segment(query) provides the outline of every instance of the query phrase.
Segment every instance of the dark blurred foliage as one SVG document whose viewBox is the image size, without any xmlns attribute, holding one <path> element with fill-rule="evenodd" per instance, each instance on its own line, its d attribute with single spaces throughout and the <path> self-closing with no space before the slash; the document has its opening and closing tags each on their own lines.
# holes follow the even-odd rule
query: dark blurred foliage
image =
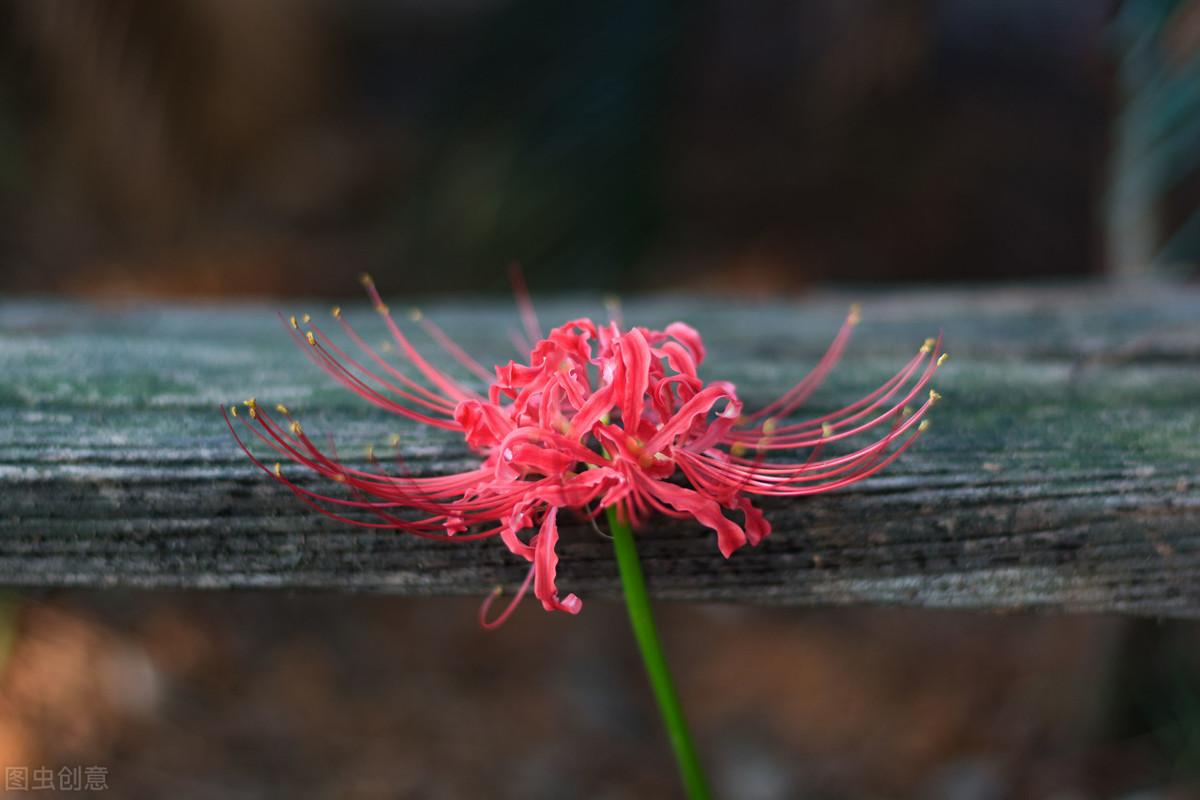
<svg viewBox="0 0 1200 800">
<path fill-rule="evenodd" d="M 621 606 L 596 600 L 576 619 L 524 607 L 496 634 L 481 632 L 474 619 L 478 599 L 114 591 L 56 593 L 54 599 L 28 600 L 0 617 L 0 631 L 12 644 L 0 647 L 0 764 L 106 764 L 113 798 L 269 798 L 667 798 L 679 796 L 672 762 Z M 918 798 L 925 800 L 1000 800 L 1011 798 L 1186 800 L 1198 796 L 1199 654 L 1194 625 L 1084 616 L 985 615 L 905 610 L 806 610 L 662 603 L 657 615 L 717 796 L 747 800 Z"/>
<path fill-rule="evenodd" d="M 712 287 L 757 291 L 795 289 L 820 280 L 971 280 L 1091 273 L 1103 270 L 1105 162 L 1114 107 L 1113 4 L 1094 0 L 989 3 L 976 0 L 875 0 L 794 2 L 615 0 L 609 3 L 473 0 L 448 3 L 326 2 L 16 0 L 0 7 L 0 288 L 102 293 L 347 293 L 360 269 L 375 270 L 390 290 L 504 291 L 504 267 L 516 258 L 538 289 Z"/>
<path fill-rule="evenodd" d="M 1119 79 L 1126 101 L 1117 119 L 1113 161 L 1113 181 L 1109 201 L 1109 232 L 1114 265 L 1123 273 L 1138 274 L 1153 268 L 1178 270 L 1193 267 L 1200 258 L 1200 3 L 1189 0 L 1129 0 L 1122 5 L 1113 32 L 1120 59 Z"/>
</svg>

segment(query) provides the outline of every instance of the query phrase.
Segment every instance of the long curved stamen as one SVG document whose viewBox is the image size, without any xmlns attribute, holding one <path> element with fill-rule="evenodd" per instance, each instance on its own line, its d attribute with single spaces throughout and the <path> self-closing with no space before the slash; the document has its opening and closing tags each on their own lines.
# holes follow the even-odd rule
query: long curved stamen
<svg viewBox="0 0 1200 800">
<path fill-rule="evenodd" d="M 502 594 L 502 588 L 497 586 L 495 590 L 487 596 L 481 605 L 479 612 L 479 622 L 482 627 L 489 630 L 493 630 L 503 625 L 512 614 L 525 596 L 533 580 L 536 567 L 531 565 L 522 584 L 501 613 L 494 619 L 489 621 L 487 617 L 493 602 Z"/>
<path fill-rule="evenodd" d="M 837 427 L 859 418 L 888 400 L 902 386 L 908 381 L 924 359 L 926 353 L 922 351 L 917 354 L 898 372 L 869 394 L 838 410 L 800 422 L 781 425 L 774 422 L 779 417 L 770 417 L 752 428 L 746 429 L 736 427 L 726 438 L 730 441 L 739 441 L 746 442 L 755 441 L 765 433 L 779 437 L 793 433 L 823 428 L 827 424 Z"/>
<path fill-rule="evenodd" d="M 371 277 L 365 274 L 361 278 L 361 282 L 367 290 L 377 312 L 384 321 L 393 338 L 404 354 L 423 375 L 435 386 L 444 392 L 453 400 L 460 401 L 477 397 L 474 393 L 464 388 L 451 378 L 435 368 L 419 353 L 396 323 L 387 306 L 380 296 Z"/>
<path fill-rule="evenodd" d="M 377 364 L 389 375 L 413 392 L 423 398 L 421 402 L 431 408 L 436 407 L 446 413 L 452 414 L 456 403 L 445 395 L 432 390 L 418 382 L 397 368 L 365 340 L 342 314 L 338 314 L 336 320 L 343 331 L 368 358 Z M 351 357 L 328 336 L 323 336 L 321 330 L 316 324 L 311 324 L 312 328 L 335 353 L 339 357 L 352 364 L 355 368 L 384 385 L 383 379 Z M 401 391 L 387 384 L 392 391 Z"/>
<path fill-rule="evenodd" d="M 437 343 L 458 362 L 486 383 L 490 383 L 495 376 L 490 373 L 446 334 L 443 329 L 425 315 L 418 309 L 414 309 L 411 313 L 414 319 L 426 332 Z"/>
<path fill-rule="evenodd" d="M 769 449 L 792 449 L 812 446 L 821 442 L 836 441 L 860 434 L 880 424 L 901 410 L 926 387 L 943 361 L 931 358 L 919 379 L 893 406 L 870 420 L 850 429 L 839 431 L 829 436 L 825 436 L 823 430 L 820 436 L 814 436 L 815 432 L 798 432 L 794 434 L 781 436 L 764 445 Z M 888 401 L 895 390 L 889 392 L 863 411 L 854 415 L 851 419 L 860 418 L 879 404 Z M 838 424 L 844 425 L 852 420 L 839 420 L 837 424 L 832 422 L 831 427 L 836 429 Z"/>
<path fill-rule="evenodd" d="M 389 507 L 387 503 L 374 502 L 366 503 L 348 500 L 314 492 L 298 485 L 286 478 L 281 469 L 269 467 L 252 453 L 233 427 L 228 415 L 222 407 L 222 413 L 236 442 L 253 464 L 278 482 L 286 486 L 304 503 L 325 516 L 343 522 L 366 528 L 401 530 L 428 539 L 440 541 L 468 541 L 492 537 L 500 532 L 500 528 L 453 536 L 431 533 L 443 527 L 440 517 L 423 520 L 404 520 L 388 515 L 386 521 L 377 523 L 349 517 L 331 511 L 320 504 L 325 503 L 379 513 L 381 509 Z M 411 497 L 399 505 L 406 507 L 415 507 Z"/>
<path fill-rule="evenodd" d="M 344 367 L 337 359 L 333 357 L 325 345 L 325 340 L 319 338 L 310 330 L 309 344 L 316 354 L 323 369 L 347 388 L 364 399 L 376 406 L 421 423 L 450 430 L 461 430 L 461 426 L 451 419 L 441 419 L 413 410 L 390 399 L 371 387 Z M 433 405 L 433 411 L 444 414 L 453 413 Z M 416 402 L 422 402 L 408 395 L 406 399 L 412 399 Z M 403 392 L 392 387 L 398 394 Z"/>
<path fill-rule="evenodd" d="M 748 479 L 743 485 L 743 492 L 787 496 L 797 496 L 820 493 L 849 485 L 870 476 L 891 462 L 917 438 L 928 427 L 924 419 L 917 424 L 918 415 L 915 415 L 880 441 L 851 455 L 810 465 L 825 472 L 811 472 L 808 468 L 801 470 L 767 472 L 771 465 L 761 470 L 747 474 L 728 464 L 719 464 L 699 456 L 688 454 L 685 459 L 706 484 L 718 486 L 734 478 Z M 908 436 L 896 450 L 887 455 L 883 455 L 888 446 L 908 432 L 915 423 L 918 430 Z M 812 481 L 813 486 L 798 486 Z"/>
<path fill-rule="evenodd" d="M 530 347 L 542 338 L 541 331 L 537 316 L 519 264 L 515 262 L 509 266 L 509 277 L 515 296 L 524 329 L 524 333 L 530 343 Z"/>
<path fill-rule="evenodd" d="M 853 306 L 830 346 L 811 372 L 782 396 L 758 411 L 747 416 L 752 420 L 771 415 L 785 415 L 805 401 L 821 384 L 840 357 L 853 331 L 860 319 L 860 314 L 857 306 Z"/>
</svg>

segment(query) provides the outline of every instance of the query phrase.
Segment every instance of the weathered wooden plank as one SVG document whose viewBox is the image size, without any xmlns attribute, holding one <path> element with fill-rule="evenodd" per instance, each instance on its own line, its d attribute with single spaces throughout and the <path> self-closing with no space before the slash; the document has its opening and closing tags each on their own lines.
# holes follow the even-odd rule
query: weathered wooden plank
<svg viewBox="0 0 1200 800">
<path fill-rule="evenodd" d="M 929 334 L 943 328 L 953 358 L 938 381 L 944 397 L 926 437 L 884 474 L 841 493 L 769 505 L 775 532 L 765 545 L 722 560 L 708 534 L 691 525 L 664 523 L 644 533 L 642 547 L 653 590 L 660 596 L 810 604 L 883 603 L 985 609 L 1041 608 L 1200 616 L 1200 291 L 1175 287 L 1082 285 L 1034 289 L 931 290 L 915 294 L 861 293 L 866 317 L 843 364 L 814 401 L 814 408 L 832 407 L 875 386 Z M 525 569 L 497 542 L 451 545 L 345 528 L 306 510 L 287 491 L 254 471 L 230 440 L 216 406 L 249 395 L 290 405 L 313 437 L 336 432 L 340 453 L 354 455 L 373 442 L 382 455 L 396 432 L 410 467 L 428 472 L 469 462 L 470 456 L 450 438 L 402 425 L 336 389 L 293 349 L 269 306 L 152 305 L 117 308 L 53 301 L 8 300 L 0 306 L 0 583 L 24 586 L 322 587 L 412 593 L 476 593 L 521 580 Z M 829 293 L 799 301 L 753 304 L 659 296 L 625 303 L 625 318 L 652 325 L 683 318 L 703 331 L 711 353 L 707 374 L 734 380 L 745 399 L 764 402 L 804 373 L 829 339 L 851 297 Z M 484 360 L 508 359 L 513 314 L 505 303 L 476 301 L 426 309 Z M 608 543 L 585 525 L 564 530 L 559 586 L 587 597 L 614 592 L 616 577 Z M 558 298 L 538 305 L 547 322 L 599 311 L 589 299 Z M 313 303 L 280 303 L 280 311 L 317 311 Z"/>
</svg>

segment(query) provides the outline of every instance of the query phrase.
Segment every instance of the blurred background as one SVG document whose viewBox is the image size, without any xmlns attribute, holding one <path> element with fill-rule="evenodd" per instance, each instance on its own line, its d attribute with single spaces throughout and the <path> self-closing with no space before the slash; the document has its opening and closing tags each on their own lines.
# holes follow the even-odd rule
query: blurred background
<svg viewBox="0 0 1200 800">
<path fill-rule="evenodd" d="M 1188 275 L 1200 256 L 1200 3 L 1193 0 L 834 0 L 557 2 L 553 0 L 278 0 L 11 0 L 0 5 L 0 292 L 114 299 L 356 294 L 358 272 L 371 270 L 390 295 L 508 293 L 506 265 L 519 260 L 534 291 L 681 291 L 781 294 L 828 282 L 917 283 Z M 594 601 L 584 622 L 523 613 L 497 635 L 479 633 L 474 600 L 229 594 L 55 592 L 0 601 L 0 764 L 107 764 L 114 797 L 669 797 L 677 787 L 620 606 Z M 1107 618 L 1020 618 L 890 610 L 816 611 L 665 605 L 666 640 L 717 784 L 726 797 L 1200 798 L 1200 647 L 1193 626 Z"/>
<path fill-rule="evenodd" d="M 0 290 L 113 295 L 348 294 L 359 271 L 372 270 L 398 291 L 506 291 L 505 266 L 516 259 L 538 290 L 712 288 L 750 292 L 800 289 L 817 281 L 973 281 L 1140 271 L 1194 261 L 1200 247 L 1200 72 L 1200 6 L 1185 1 L 875 0 L 788 2 L 617 0 L 604 4 L 540 0 L 378 1 L 111 0 L 9 0 L 0 10 Z"/>
</svg>

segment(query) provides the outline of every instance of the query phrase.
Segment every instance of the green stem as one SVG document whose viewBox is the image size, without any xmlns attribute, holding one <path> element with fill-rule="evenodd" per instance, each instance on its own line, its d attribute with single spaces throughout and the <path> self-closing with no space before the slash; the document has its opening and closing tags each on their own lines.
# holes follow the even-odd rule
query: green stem
<svg viewBox="0 0 1200 800">
<path fill-rule="evenodd" d="M 644 577 L 631 528 L 614 506 L 606 509 L 627 607 L 632 626 L 661 715 L 668 732 L 688 798 L 698 800 L 710 798 L 710 793 L 676 693 L 657 633 L 649 603 Z"/>
</svg>

